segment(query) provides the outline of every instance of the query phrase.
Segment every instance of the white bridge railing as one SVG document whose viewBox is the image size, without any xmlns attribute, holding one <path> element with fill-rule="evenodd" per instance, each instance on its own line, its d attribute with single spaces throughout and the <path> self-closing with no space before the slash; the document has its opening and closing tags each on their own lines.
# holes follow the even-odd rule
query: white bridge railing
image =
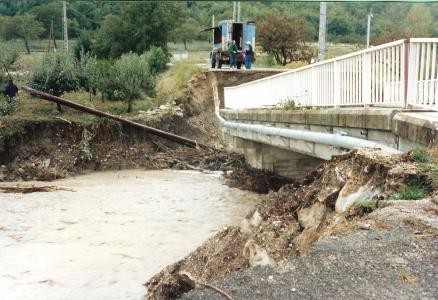
<svg viewBox="0 0 438 300">
<path fill-rule="evenodd" d="M 224 88 L 224 99 L 226 108 L 241 109 L 277 106 L 286 101 L 293 100 L 297 105 L 306 106 L 324 106 L 331 107 L 354 106 L 422 107 L 438 110 L 438 81 L 437 52 L 438 38 L 413 38 L 385 44 L 314 64 L 236 86 Z"/>
</svg>

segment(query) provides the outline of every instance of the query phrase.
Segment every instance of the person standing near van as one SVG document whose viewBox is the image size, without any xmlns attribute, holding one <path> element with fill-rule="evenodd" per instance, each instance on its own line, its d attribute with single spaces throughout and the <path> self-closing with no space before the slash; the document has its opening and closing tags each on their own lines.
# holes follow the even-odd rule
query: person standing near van
<svg viewBox="0 0 438 300">
<path fill-rule="evenodd" d="M 253 48 L 250 41 L 248 41 L 246 42 L 245 59 L 245 68 L 247 69 L 251 69 L 252 60 L 253 56 Z"/>
<path fill-rule="evenodd" d="M 237 63 L 236 58 L 238 49 L 235 40 L 232 40 L 232 43 L 229 45 L 228 52 L 230 60 L 230 69 L 233 70 L 237 69 Z"/>
</svg>

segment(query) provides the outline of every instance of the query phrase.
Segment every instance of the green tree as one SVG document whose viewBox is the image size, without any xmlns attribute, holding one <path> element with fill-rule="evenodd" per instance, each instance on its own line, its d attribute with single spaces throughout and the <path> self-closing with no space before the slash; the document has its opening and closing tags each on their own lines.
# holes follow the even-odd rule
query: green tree
<svg viewBox="0 0 438 300">
<path fill-rule="evenodd" d="M 295 61 L 310 61 L 312 54 L 311 48 L 306 43 L 309 30 L 307 25 L 304 20 L 298 19 L 292 19 L 284 15 L 277 16 L 273 15 L 268 16 L 262 21 L 258 23 L 258 39 L 263 50 L 272 55 L 278 64 L 285 65 L 290 62 Z"/>
<path fill-rule="evenodd" d="M 144 56 L 146 59 L 151 75 L 155 76 L 160 73 L 164 71 L 166 68 L 167 63 L 170 61 L 169 56 L 161 47 L 152 47 L 149 51 L 144 54 Z"/>
<path fill-rule="evenodd" d="M 19 58 L 19 54 L 18 51 L 14 50 L 10 51 L 11 50 L 0 49 L 0 85 L 2 85 L 5 81 L 4 73 L 5 75 L 6 73 L 10 80 L 12 77 L 9 72 L 10 72 L 12 66 L 16 63 Z"/>
<path fill-rule="evenodd" d="M 3 18 L 1 29 L 1 34 L 5 40 L 19 39 L 23 39 L 25 44 L 26 49 L 28 54 L 30 54 L 29 41 L 38 38 L 39 36 L 44 30 L 41 23 L 35 20 L 34 16 L 30 15 L 20 15 L 22 16 L 8 17 Z"/>
<path fill-rule="evenodd" d="M 37 65 L 32 72 L 32 77 L 29 84 L 36 89 L 56 96 L 60 96 L 64 93 L 77 90 L 79 87 L 79 75 L 75 60 L 73 56 L 65 52 L 55 52 L 57 53 L 46 54 L 43 59 L 41 64 Z M 60 105 L 58 103 L 58 110 L 61 111 Z"/>
<path fill-rule="evenodd" d="M 33 7 L 28 13 L 36 17 L 34 18 L 41 23 L 44 29 L 43 34 L 44 38 L 48 36 L 52 21 L 54 25 L 54 34 L 56 38 L 62 38 L 63 34 L 63 18 L 61 13 L 62 11 L 62 1 L 53 2 Z"/>
<path fill-rule="evenodd" d="M 197 38 L 201 29 L 200 25 L 195 19 L 191 18 L 187 18 L 186 20 L 177 26 L 176 25 L 171 33 L 171 39 L 175 42 L 177 42 L 182 41 L 184 45 L 185 50 L 187 50 L 187 42 L 190 42 Z"/>
<path fill-rule="evenodd" d="M 92 53 L 92 41 L 90 36 L 86 31 L 82 31 L 77 40 L 75 45 L 73 49 L 75 57 L 79 60 L 80 58 L 82 53 L 87 54 Z"/>
<path fill-rule="evenodd" d="M 97 89 L 101 92 L 102 98 L 102 103 L 106 100 L 116 100 L 116 92 L 118 87 L 118 83 L 115 74 L 115 69 L 112 61 L 108 60 L 97 60 L 98 77 L 97 84 Z"/>
<path fill-rule="evenodd" d="M 117 92 L 120 97 L 128 103 L 128 112 L 132 112 L 132 106 L 134 101 L 140 99 L 143 91 L 151 92 L 152 83 L 154 80 L 153 76 L 151 75 L 145 58 L 134 53 L 130 53 L 128 54 L 124 54 L 114 63 L 114 74 L 118 84 Z"/>
<path fill-rule="evenodd" d="M 141 54 L 149 49 L 153 46 L 158 46 L 167 52 L 167 42 L 169 38 L 170 31 L 179 21 L 181 13 L 178 8 L 183 3 L 161 2 L 143 2 L 127 4 L 125 8 L 120 16 L 108 16 L 103 23 L 96 37 L 95 50 L 96 54 L 100 57 L 110 57 L 115 58 L 130 51 Z"/>
<path fill-rule="evenodd" d="M 407 15 L 406 20 L 406 26 L 408 34 L 412 37 L 430 37 L 430 30 L 432 23 L 432 16 L 430 12 L 424 4 L 413 4 Z"/>
</svg>

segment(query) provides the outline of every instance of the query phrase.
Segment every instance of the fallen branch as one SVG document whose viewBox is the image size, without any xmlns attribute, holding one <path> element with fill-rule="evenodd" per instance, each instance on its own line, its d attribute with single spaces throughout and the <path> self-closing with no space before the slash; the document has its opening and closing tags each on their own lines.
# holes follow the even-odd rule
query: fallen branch
<svg viewBox="0 0 438 300">
<path fill-rule="evenodd" d="M 68 124 L 72 124 L 72 122 L 63 118 L 59 117 L 55 117 L 55 119 L 58 119 L 68 123 Z"/>
<path fill-rule="evenodd" d="M 219 293 L 229 300 L 234 300 L 234 298 L 224 291 L 223 290 L 208 284 L 200 283 L 195 283 L 204 287 L 205 287 L 209 288 Z"/>
<path fill-rule="evenodd" d="M 33 186 L 35 185 L 29 186 L 22 186 L 18 185 L 16 186 L 10 187 L 4 186 L 6 187 L 0 187 L 0 191 L 3 191 L 3 193 L 20 193 L 24 194 L 38 192 L 51 192 L 60 190 L 65 191 L 76 192 L 72 189 L 67 187 L 51 186 L 53 185 L 47 186 Z"/>
</svg>

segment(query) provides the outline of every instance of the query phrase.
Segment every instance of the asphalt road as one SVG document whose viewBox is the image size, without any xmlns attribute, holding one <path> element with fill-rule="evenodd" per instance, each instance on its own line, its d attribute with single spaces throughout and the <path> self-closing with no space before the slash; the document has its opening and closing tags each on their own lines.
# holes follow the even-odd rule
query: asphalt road
<svg viewBox="0 0 438 300">
<path fill-rule="evenodd" d="M 294 257 L 275 266 L 251 268 L 243 271 L 231 273 L 226 277 L 211 284 L 223 290 L 237 299 L 241 300 L 272 299 L 438 299 L 438 237 L 415 236 L 410 229 L 398 228 L 399 229 L 372 231 L 363 231 L 318 241 L 305 257 Z M 220 294 L 210 289 L 198 288 L 183 296 L 182 299 L 198 299 L 221 300 L 226 299 Z"/>
</svg>

